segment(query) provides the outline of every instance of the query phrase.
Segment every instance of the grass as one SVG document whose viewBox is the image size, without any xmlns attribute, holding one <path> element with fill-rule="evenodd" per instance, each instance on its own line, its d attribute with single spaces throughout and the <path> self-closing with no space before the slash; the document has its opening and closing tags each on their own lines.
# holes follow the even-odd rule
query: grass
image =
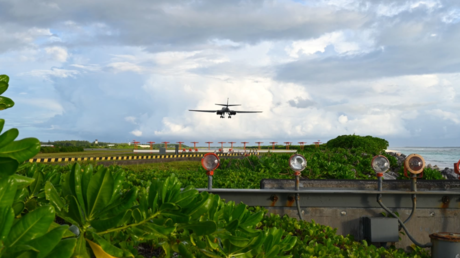
<svg viewBox="0 0 460 258">
<path fill-rule="evenodd" d="M 119 166 L 137 173 L 143 172 L 154 169 L 157 170 L 184 170 L 193 169 L 195 170 L 201 167 L 201 161 L 170 161 L 172 162 L 150 163 L 145 164 L 123 165 L 119 165 Z"/>
</svg>

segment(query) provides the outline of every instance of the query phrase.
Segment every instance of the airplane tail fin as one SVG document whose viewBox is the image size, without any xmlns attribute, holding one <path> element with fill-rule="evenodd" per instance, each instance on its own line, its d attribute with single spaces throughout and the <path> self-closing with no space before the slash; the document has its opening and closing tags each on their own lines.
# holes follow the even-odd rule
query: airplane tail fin
<svg viewBox="0 0 460 258">
<path fill-rule="evenodd" d="M 228 104 L 229 99 L 227 97 L 227 104 L 216 104 L 214 105 L 223 106 L 228 106 L 226 107 L 231 106 L 241 106 L 241 104 Z"/>
</svg>

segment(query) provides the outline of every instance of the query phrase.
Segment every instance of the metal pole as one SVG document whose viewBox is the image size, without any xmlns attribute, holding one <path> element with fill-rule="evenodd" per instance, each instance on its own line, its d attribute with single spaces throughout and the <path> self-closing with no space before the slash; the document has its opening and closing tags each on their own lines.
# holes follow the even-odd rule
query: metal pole
<svg viewBox="0 0 460 258">
<path fill-rule="evenodd" d="M 208 175 L 208 190 L 211 190 L 212 188 L 212 175 Z"/>
<path fill-rule="evenodd" d="M 303 220 L 303 218 L 300 207 L 300 194 L 298 193 L 296 193 L 296 203 L 298 214 L 300 220 Z M 297 171 L 295 173 L 295 190 L 298 191 L 299 191 L 300 177 L 300 173 L 301 172 Z"/>
</svg>

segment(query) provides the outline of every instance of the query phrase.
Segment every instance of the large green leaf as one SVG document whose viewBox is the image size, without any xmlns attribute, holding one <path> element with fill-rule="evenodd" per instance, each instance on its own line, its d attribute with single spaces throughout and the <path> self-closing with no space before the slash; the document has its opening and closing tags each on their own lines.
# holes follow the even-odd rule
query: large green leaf
<svg viewBox="0 0 460 258">
<path fill-rule="evenodd" d="M 26 187 L 32 184 L 35 180 L 34 178 L 31 178 L 19 175 L 20 174 L 15 174 L 11 176 L 10 176 L 14 181 L 17 187 L 17 189 L 21 189 Z"/>
<path fill-rule="evenodd" d="M 40 190 L 42 190 L 43 184 L 43 174 L 41 171 L 37 170 L 36 172 L 35 170 L 34 177 L 35 181 L 30 185 L 30 196 L 37 196 Z"/>
<path fill-rule="evenodd" d="M 66 231 L 68 228 L 67 224 L 53 229 L 44 235 L 40 237 L 34 239 L 28 242 L 27 244 L 33 247 L 39 251 L 37 258 L 42 258 L 49 254 L 58 244 Z"/>
<path fill-rule="evenodd" d="M 9 83 L 9 77 L 6 75 L 0 75 L 0 81 L 4 81 L 3 82 Z"/>
<path fill-rule="evenodd" d="M 65 239 L 61 240 L 55 248 L 46 256 L 43 258 L 52 258 L 56 257 L 63 258 L 70 258 L 74 253 L 74 251 L 76 247 L 77 239 L 73 238 L 71 239 Z M 79 256 L 81 257 L 86 257 L 84 256 Z M 79 257 L 78 256 L 74 256 L 77 257 Z"/>
<path fill-rule="evenodd" d="M 258 212 L 249 216 L 244 222 L 239 225 L 242 227 L 246 227 L 253 226 L 260 222 L 263 218 L 264 213 L 262 212 Z"/>
<path fill-rule="evenodd" d="M 108 205 L 113 193 L 113 178 L 110 172 L 106 169 L 99 171 L 94 175 L 92 177 L 87 190 L 88 206 L 87 212 L 90 220 L 95 218 L 95 214 L 102 209 Z"/>
<path fill-rule="evenodd" d="M 6 81 L 1 81 L 0 79 L 0 94 L 3 94 L 8 88 L 8 82 Z"/>
<path fill-rule="evenodd" d="M 138 195 L 138 188 L 134 187 L 121 198 L 116 199 L 115 201 L 106 207 L 100 212 L 101 216 L 100 217 L 101 219 L 105 219 L 124 212 L 132 207 Z"/>
<path fill-rule="evenodd" d="M 70 189 L 70 191 L 75 197 L 78 201 L 81 208 L 84 214 L 88 214 L 87 213 L 85 206 L 85 202 L 83 198 L 82 189 L 81 174 L 82 176 L 80 164 L 76 163 L 75 163 L 72 168 L 69 176 L 68 179 L 69 180 L 68 185 Z"/>
<path fill-rule="evenodd" d="M 7 237 L 10 231 L 13 224 L 14 218 L 14 212 L 12 208 L 10 207 L 0 207 L 0 222 L 1 220 L 0 227 L 0 244 L 4 243 L 3 242 Z"/>
<path fill-rule="evenodd" d="M 45 190 L 46 198 L 54 207 L 58 212 L 65 210 L 67 211 L 66 203 L 62 199 L 57 191 L 54 187 L 52 183 L 48 181 L 48 182 L 45 183 Z"/>
<path fill-rule="evenodd" d="M 11 175 L 15 173 L 19 165 L 18 161 L 12 158 L 6 157 L 0 157 L 0 178 L 3 178 Z"/>
<path fill-rule="evenodd" d="M 15 180 L 11 177 L 7 177 L 3 178 L 0 178 L 0 208 L 2 208 L 6 207 L 11 208 L 12 204 L 13 204 L 16 193 L 17 186 L 14 181 Z"/>
<path fill-rule="evenodd" d="M 14 101 L 7 97 L 1 96 L 0 97 L 0 110 L 8 109 L 9 108 L 13 107 L 15 103 L 14 102 Z"/>
<path fill-rule="evenodd" d="M 75 250 L 73 254 L 73 257 L 84 258 L 90 258 L 86 245 L 86 240 L 84 234 L 80 234 L 78 238 L 77 237 L 77 242 L 75 248 Z"/>
<path fill-rule="evenodd" d="M 8 130 L 2 134 L 0 136 L 0 148 L 1 148 L 7 145 L 15 140 L 19 134 L 19 133 L 18 129 L 14 128 L 10 128 L 12 129 Z"/>
<path fill-rule="evenodd" d="M 5 120 L 4 119 L 0 119 L 0 132 L 2 132 L 4 126 Z"/>
<path fill-rule="evenodd" d="M 217 229 L 217 224 L 213 221 L 202 221 L 204 222 L 199 222 L 191 224 L 180 226 L 182 228 L 192 230 L 197 236 L 208 235 L 214 233 Z"/>
<path fill-rule="evenodd" d="M 15 141 L 1 148 L 0 149 L 0 157 L 10 157 L 16 159 L 20 163 L 21 163 L 35 156 L 40 150 L 40 143 L 38 139 L 34 138 L 25 138 L 18 141 Z"/>
<path fill-rule="evenodd" d="M 43 206 L 36 209 L 22 217 L 14 224 L 8 236 L 5 241 L 6 246 L 10 247 L 18 244 L 22 244 L 39 237 L 47 233 L 48 228 L 55 218 L 54 209 L 52 206 Z"/>
<path fill-rule="evenodd" d="M 102 220 L 94 220 L 91 222 L 91 226 L 99 232 L 104 231 L 111 228 L 114 228 L 119 225 L 119 224 L 123 219 L 126 216 L 131 216 L 132 211 L 131 210 L 127 210 L 123 213 L 121 213 L 111 218 Z"/>
<path fill-rule="evenodd" d="M 123 250 L 120 249 L 114 246 L 109 242 L 96 234 L 92 233 L 93 232 L 88 232 L 88 234 L 93 240 L 96 243 L 101 247 L 103 251 L 110 255 L 117 257 L 123 257 Z M 91 247 L 94 251 L 94 247 L 92 244 Z"/>
</svg>

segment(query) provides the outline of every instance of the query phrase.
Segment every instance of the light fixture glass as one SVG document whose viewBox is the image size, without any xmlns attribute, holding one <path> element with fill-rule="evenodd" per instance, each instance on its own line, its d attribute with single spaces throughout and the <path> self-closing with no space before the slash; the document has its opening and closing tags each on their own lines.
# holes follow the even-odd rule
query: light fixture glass
<svg viewBox="0 0 460 258">
<path fill-rule="evenodd" d="M 406 159 L 404 163 L 406 169 L 413 174 L 419 174 L 423 172 L 425 165 L 425 161 L 423 157 L 417 154 L 410 154 L 410 155 L 406 157 Z"/>
<path fill-rule="evenodd" d="M 307 165 L 307 160 L 302 155 L 298 154 L 295 154 L 290 157 L 290 167 L 295 171 L 299 171 L 299 172 L 305 169 Z"/>
<path fill-rule="evenodd" d="M 219 165 L 220 161 L 218 157 L 218 156 L 213 153 L 206 153 L 201 162 L 203 167 L 206 171 L 214 171 Z"/>
<path fill-rule="evenodd" d="M 387 172 L 390 168 L 390 163 L 388 159 L 384 156 L 380 155 L 374 157 L 371 164 L 373 169 L 376 173 L 383 173 Z"/>
</svg>

